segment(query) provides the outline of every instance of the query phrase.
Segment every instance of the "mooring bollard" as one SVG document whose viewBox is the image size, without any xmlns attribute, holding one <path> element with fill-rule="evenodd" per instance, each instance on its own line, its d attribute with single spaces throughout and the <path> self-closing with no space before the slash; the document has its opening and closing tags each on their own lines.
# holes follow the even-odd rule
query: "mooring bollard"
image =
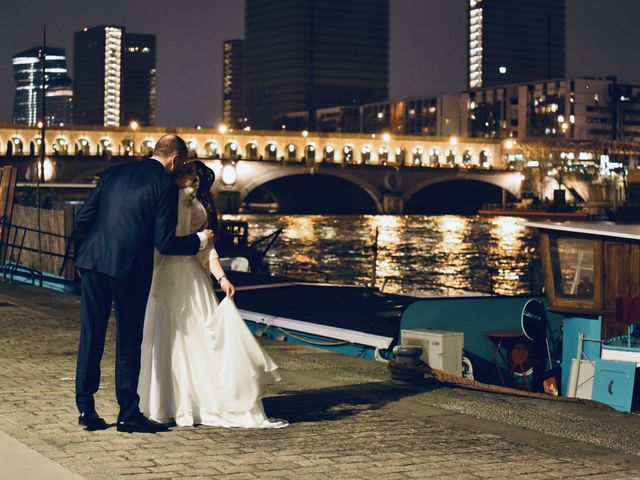
<svg viewBox="0 0 640 480">
<path fill-rule="evenodd" d="M 413 345 L 397 345 L 393 350 L 394 359 L 397 364 L 417 367 L 420 363 L 420 357 L 422 354 L 422 347 Z M 417 383 L 421 382 L 424 378 L 424 376 L 421 372 L 407 369 L 399 369 L 389 368 L 391 375 L 391 383 L 403 385 Z"/>
</svg>

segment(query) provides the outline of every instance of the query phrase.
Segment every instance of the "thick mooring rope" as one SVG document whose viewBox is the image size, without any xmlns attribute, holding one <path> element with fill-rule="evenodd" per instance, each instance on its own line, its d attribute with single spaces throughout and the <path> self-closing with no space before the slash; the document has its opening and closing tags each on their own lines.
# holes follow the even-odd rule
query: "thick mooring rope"
<svg viewBox="0 0 640 480">
<path fill-rule="evenodd" d="M 558 396 L 547 394 L 532 392 L 501 386 L 488 384 L 446 373 L 440 370 L 431 367 L 422 361 L 418 366 L 404 363 L 399 363 L 395 360 L 391 360 L 387 365 L 388 370 L 392 373 L 393 376 L 401 380 L 408 380 L 418 374 L 430 374 L 442 383 L 461 386 L 483 391 L 494 393 L 506 394 L 524 397 L 573 403 L 578 403 L 595 406 L 610 408 L 608 405 L 597 401 L 586 399 Z"/>
</svg>

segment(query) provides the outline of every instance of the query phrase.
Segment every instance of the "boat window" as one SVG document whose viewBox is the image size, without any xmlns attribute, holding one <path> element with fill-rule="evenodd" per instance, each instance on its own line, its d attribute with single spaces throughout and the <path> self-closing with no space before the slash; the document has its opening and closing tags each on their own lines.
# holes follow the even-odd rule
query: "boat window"
<svg viewBox="0 0 640 480">
<path fill-rule="evenodd" d="M 565 298 L 594 299 L 594 241 L 587 239 L 568 237 L 561 237 L 551 236 L 549 245 L 553 275 L 554 288 L 556 297 Z"/>
</svg>

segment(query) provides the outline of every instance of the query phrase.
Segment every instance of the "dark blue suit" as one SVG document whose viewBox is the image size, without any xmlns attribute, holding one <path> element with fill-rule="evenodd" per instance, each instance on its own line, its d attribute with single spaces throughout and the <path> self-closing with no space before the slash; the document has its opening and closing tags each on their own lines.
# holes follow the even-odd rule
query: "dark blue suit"
<svg viewBox="0 0 640 480">
<path fill-rule="evenodd" d="M 141 162 L 129 163 L 108 169 L 90 197 L 76 215 L 76 227 L 87 235 L 76 256 L 75 266 L 80 270 L 82 287 L 81 330 L 76 377 L 76 403 L 81 412 L 94 410 L 94 395 L 99 387 L 101 358 L 103 353 L 106 330 L 112 304 L 115 308 L 117 332 L 116 341 L 116 393 L 120 408 L 119 421 L 126 420 L 138 412 L 139 397 L 137 393 L 144 315 L 152 277 L 154 246 L 164 255 L 194 255 L 199 249 L 200 241 L 197 235 L 175 237 L 178 202 L 178 189 L 164 169 L 161 163 L 154 159 L 148 159 Z"/>
</svg>

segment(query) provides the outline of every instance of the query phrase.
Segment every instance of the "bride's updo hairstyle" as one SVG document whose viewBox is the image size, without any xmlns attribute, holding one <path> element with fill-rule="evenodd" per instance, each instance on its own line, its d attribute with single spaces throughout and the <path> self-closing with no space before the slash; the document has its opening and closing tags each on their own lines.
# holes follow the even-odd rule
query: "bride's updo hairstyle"
<svg viewBox="0 0 640 480">
<path fill-rule="evenodd" d="M 215 172 L 198 159 L 189 163 L 194 168 L 198 181 L 198 188 L 196 194 L 197 198 L 207 211 L 208 216 L 209 228 L 217 232 L 218 223 L 217 214 L 211 190 L 215 180 Z"/>
</svg>

